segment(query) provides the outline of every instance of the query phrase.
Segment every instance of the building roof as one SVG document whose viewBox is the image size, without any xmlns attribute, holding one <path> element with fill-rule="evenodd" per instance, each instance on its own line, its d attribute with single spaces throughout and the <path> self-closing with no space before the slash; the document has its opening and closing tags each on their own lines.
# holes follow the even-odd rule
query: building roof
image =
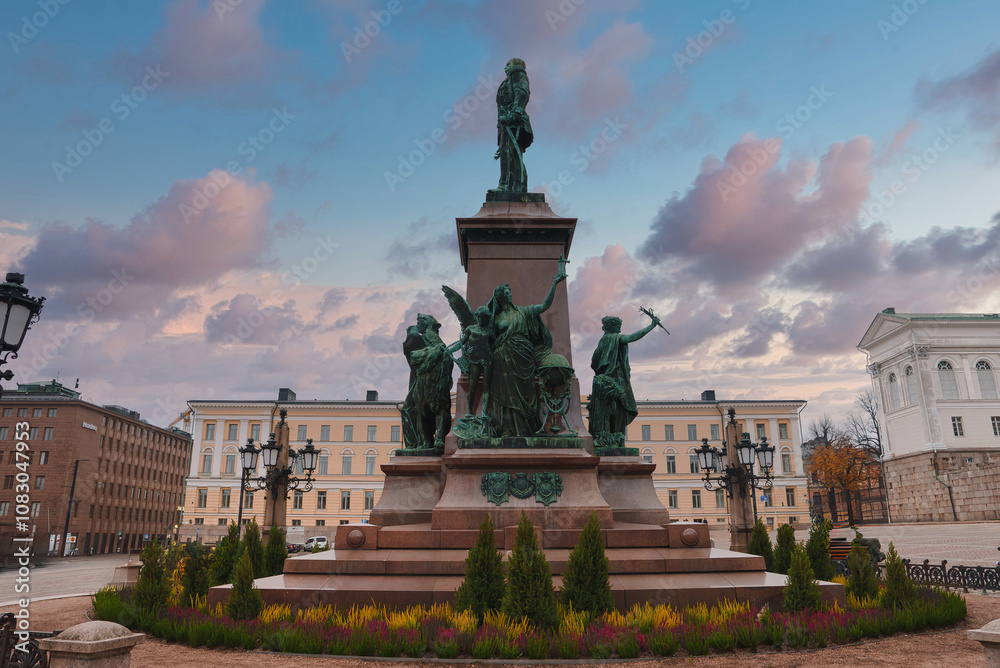
<svg viewBox="0 0 1000 668">
<path fill-rule="evenodd" d="M 857 346 L 860 350 L 864 351 L 878 339 L 885 335 L 891 334 L 898 329 L 912 322 L 930 321 L 939 322 L 952 322 L 966 324 L 979 322 L 986 323 L 1000 323 L 1000 314 L 996 313 L 897 313 L 894 308 L 890 307 L 885 309 L 876 315 Z M 886 323 L 896 323 L 892 326 L 882 326 Z"/>
</svg>

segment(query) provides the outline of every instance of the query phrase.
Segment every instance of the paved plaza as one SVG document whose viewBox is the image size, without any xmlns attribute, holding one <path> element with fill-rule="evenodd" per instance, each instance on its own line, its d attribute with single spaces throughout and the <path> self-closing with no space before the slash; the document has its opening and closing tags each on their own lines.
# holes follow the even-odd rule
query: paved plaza
<svg viewBox="0 0 1000 668">
<path fill-rule="evenodd" d="M 20 592 L 16 590 L 20 576 L 17 569 L 5 569 L 0 572 L 0 605 L 9 605 L 24 597 L 36 600 L 49 598 L 81 595 L 93 593 L 113 580 L 115 567 L 124 565 L 128 560 L 127 554 L 109 554 L 96 556 L 41 560 L 35 563 L 44 564 L 31 567 L 28 584 L 31 589 L 27 592 Z"/>
</svg>

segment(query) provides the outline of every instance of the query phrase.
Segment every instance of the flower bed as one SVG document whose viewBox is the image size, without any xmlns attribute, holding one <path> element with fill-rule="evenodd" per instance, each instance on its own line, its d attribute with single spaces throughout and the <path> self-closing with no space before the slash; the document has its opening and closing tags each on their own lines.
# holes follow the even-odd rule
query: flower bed
<svg viewBox="0 0 1000 668">
<path fill-rule="evenodd" d="M 156 615 L 135 612 L 128 600 L 128 592 L 103 590 L 94 596 L 94 609 L 99 619 L 118 622 L 173 642 L 183 642 L 192 646 L 223 647 L 320 654 L 393 657 L 490 658 L 631 658 L 639 656 L 701 655 L 739 651 L 757 652 L 761 646 L 776 650 L 814 648 L 951 625 L 966 617 L 965 599 L 955 593 L 924 588 L 915 602 L 905 608 L 887 609 L 875 607 L 782 613 L 752 608 L 749 604 L 728 602 L 709 608 L 703 604 L 681 610 L 668 606 L 639 605 L 624 613 L 613 611 L 590 620 L 586 614 L 563 610 L 558 627 L 536 628 L 524 620 L 513 620 L 500 613 L 487 613 L 479 624 L 471 611 L 457 612 L 448 604 L 393 611 L 377 605 L 339 609 L 327 606 L 294 611 L 288 606 L 267 606 L 257 619 L 238 621 L 227 618 L 221 605 L 211 612 L 188 608 L 170 607 Z"/>
</svg>

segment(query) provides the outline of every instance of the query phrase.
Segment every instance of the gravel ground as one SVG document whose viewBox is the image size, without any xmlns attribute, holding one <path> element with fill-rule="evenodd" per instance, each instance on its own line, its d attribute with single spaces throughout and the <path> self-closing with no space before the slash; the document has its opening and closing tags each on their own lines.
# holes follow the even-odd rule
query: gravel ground
<svg viewBox="0 0 1000 668">
<path fill-rule="evenodd" d="M 913 635 L 898 635 L 888 639 L 810 651 L 761 652 L 755 656 L 744 652 L 696 658 L 643 659 L 617 663 L 599 662 L 607 666 L 621 666 L 631 668 L 680 665 L 727 668 L 742 668 L 748 664 L 777 668 L 809 667 L 822 668 L 853 668 L 857 666 L 873 666 L 982 668 L 987 665 L 981 645 L 966 638 L 965 630 L 981 627 L 991 620 L 1000 618 L 1000 596 L 971 594 L 967 598 L 970 618 L 954 629 Z M 465 666 L 532 665 L 529 661 L 520 662 L 435 661 L 342 659 L 329 657 L 278 655 L 242 651 L 196 649 L 151 638 L 134 648 L 131 658 L 132 668 L 160 668 L 164 666 L 190 666 L 220 668 L 235 668 L 263 662 L 274 668 L 311 667 L 342 668 L 419 666 L 457 664 Z M 89 606 L 89 597 L 32 602 L 30 609 L 32 630 L 63 629 L 86 620 L 85 613 Z M 14 608 L 0 608 L 1 613 Z"/>
</svg>

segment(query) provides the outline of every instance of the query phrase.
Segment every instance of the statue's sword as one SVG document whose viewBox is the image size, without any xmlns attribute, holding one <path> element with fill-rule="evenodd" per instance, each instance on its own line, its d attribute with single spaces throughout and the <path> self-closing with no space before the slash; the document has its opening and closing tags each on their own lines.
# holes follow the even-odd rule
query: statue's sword
<svg viewBox="0 0 1000 668">
<path fill-rule="evenodd" d="M 517 152 L 521 169 L 521 180 L 527 187 L 526 178 L 526 168 L 523 159 L 523 155 L 517 140 L 512 131 L 510 125 L 504 125 L 504 126 Z"/>
<path fill-rule="evenodd" d="M 648 316 L 652 319 L 655 318 L 654 314 L 652 309 L 647 309 L 640 306 L 640 312 Z M 662 329 L 669 335 L 669 331 L 665 329 L 662 324 L 658 322 L 657 325 Z"/>
</svg>

